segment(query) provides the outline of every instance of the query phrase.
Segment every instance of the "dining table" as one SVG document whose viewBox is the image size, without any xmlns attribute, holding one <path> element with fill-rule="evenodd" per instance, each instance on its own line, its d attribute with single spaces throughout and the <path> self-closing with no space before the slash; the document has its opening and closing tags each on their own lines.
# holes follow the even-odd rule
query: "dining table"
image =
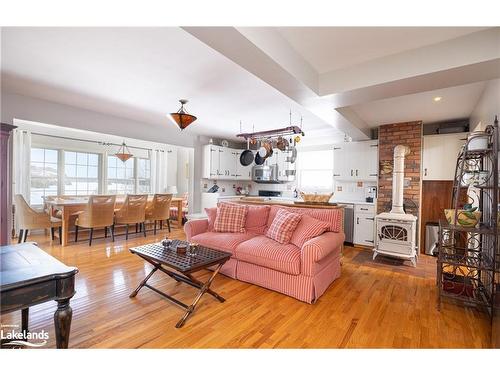
<svg viewBox="0 0 500 375">
<path fill-rule="evenodd" d="M 45 203 L 50 210 L 49 213 L 53 210 L 59 210 L 61 213 L 62 234 L 61 243 L 62 246 L 67 246 L 69 241 L 69 228 L 71 224 L 71 221 L 79 211 L 83 211 L 88 203 L 88 197 L 77 198 L 73 197 L 72 198 L 54 197 L 55 198 L 46 199 Z M 182 229 L 183 211 L 183 198 L 173 197 L 170 203 L 177 207 L 177 227 Z M 125 203 L 126 196 L 117 196 L 115 203 L 115 210 L 120 208 Z M 154 196 L 149 194 L 148 201 L 152 201 Z"/>
</svg>

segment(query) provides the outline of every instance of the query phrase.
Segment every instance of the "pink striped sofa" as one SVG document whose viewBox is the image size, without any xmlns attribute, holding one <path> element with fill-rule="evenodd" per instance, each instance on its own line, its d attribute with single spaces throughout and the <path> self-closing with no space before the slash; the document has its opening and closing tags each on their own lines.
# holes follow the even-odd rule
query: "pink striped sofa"
<svg viewBox="0 0 500 375">
<path fill-rule="evenodd" d="M 208 219 L 194 220 L 187 222 L 184 227 L 188 241 L 196 242 L 204 246 L 218 249 L 232 253 L 232 258 L 221 268 L 221 273 L 232 278 L 267 288 L 287 295 L 308 303 L 314 303 L 326 290 L 332 282 L 340 276 L 341 270 L 341 252 L 345 236 L 343 232 L 343 209 L 317 209 L 289 207 L 273 205 L 266 212 L 267 218 L 260 214 L 257 219 L 261 221 L 260 226 L 257 222 L 247 220 L 245 233 L 222 233 L 213 231 Z M 291 243 L 283 245 L 265 236 L 266 230 L 271 224 L 277 212 L 281 208 L 307 215 L 331 224 L 328 230 L 322 234 L 307 241 L 300 248 Z M 263 206 L 248 205 L 250 210 Z"/>
</svg>

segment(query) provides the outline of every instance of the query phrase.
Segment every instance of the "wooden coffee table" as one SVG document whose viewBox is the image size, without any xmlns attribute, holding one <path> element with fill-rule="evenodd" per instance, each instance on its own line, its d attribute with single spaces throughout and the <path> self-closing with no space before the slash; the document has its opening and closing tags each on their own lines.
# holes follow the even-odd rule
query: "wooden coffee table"
<svg viewBox="0 0 500 375">
<path fill-rule="evenodd" d="M 173 240 L 170 249 L 164 248 L 161 243 L 156 243 L 130 248 L 130 252 L 140 257 L 149 263 L 153 265 L 153 269 L 130 295 L 131 298 L 135 297 L 142 287 L 146 287 L 166 298 L 170 301 L 184 309 L 185 313 L 176 325 L 176 329 L 182 327 L 188 318 L 194 311 L 202 296 L 206 293 L 210 294 L 222 303 L 226 300 L 209 287 L 225 262 L 231 257 L 230 253 L 217 250 L 202 246 L 198 246 L 197 253 L 194 257 L 186 254 L 177 254 L 176 249 L 177 245 L 182 244 L 187 245 L 187 242 L 177 240 Z M 189 285 L 198 289 L 199 291 L 192 303 L 188 305 L 159 290 L 147 283 L 149 279 L 158 269 L 175 280 Z M 217 266 L 207 281 L 203 283 L 195 278 L 192 273 L 213 266 Z M 174 271 L 172 271 L 163 267 L 164 265 Z"/>
</svg>

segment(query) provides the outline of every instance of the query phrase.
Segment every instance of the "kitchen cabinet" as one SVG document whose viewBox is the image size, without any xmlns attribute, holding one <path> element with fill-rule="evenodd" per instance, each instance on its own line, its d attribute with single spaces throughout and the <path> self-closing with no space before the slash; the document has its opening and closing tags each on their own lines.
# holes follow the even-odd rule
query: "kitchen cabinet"
<svg viewBox="0 0 500 375">
<path fill-rule="evenodd" d="M 366 142 L 365 151 L 365 158 L 367 162 L 366 167 L 366 171 L 365 175 L 367 179 L 373 181 L 377 180 L 378 176 L 379 167 L 378 158 L 378 141 L 370 141 Z"/>
<path fill-rule="evenodd" d="M 244 150 L 240 150 L 213 145 L 205 145 L 203 153 L 203 170 L 202 177 L 206 179 L 231 180 L 251 180 L 251 165 L 247 167 L 242 166 L 239 161 L 240 154 Z"/>
<path fill-rule="evenodd" d="M 334 179 L 344 180 L 348 178 L 350 173 L 349 170 L 350 170 L 347 166 L 347 161 L 346 157 L 347 151 L 347 143 L 343 143 L 345 144 L 334 145 L 333 150 L 334 159 L 333 164 L 333 173 Z"/>
<path fill-rule="evenodd" d="M 335 179 L 347 181 L 351 180 L 356 181 L 376 181 L 378 174 L 378 141 L 359 142 L 348 142 L 334 145 L 334 161 L 333 174 Z"/>
<path fill-rule="evenodd" d="M 355 205 L 354 212 L 354 228 L 353 243 L 358 245 L 362 245 L 372 247 L 374 246 L 374 227 L 375 207 L 372 205 Z"/>
<path fill-rule="evenodd" d="M 429 135 L 423 137 L 422 173 L 422 180 L 453 180 L 455 171 L 457 156 L 467 137 L 467 133 L 453 133 L 451 134 Z"/>
</svg>

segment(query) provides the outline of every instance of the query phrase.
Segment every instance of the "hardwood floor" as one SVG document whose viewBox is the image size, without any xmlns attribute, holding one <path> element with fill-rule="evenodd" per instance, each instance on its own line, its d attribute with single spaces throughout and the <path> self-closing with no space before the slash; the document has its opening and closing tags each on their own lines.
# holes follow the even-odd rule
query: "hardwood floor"
<svg viewBox="0 0 500 375">
<path fill-rule="evenodd" d="M 341 278 L 334 282 L 316 304 L 309 305 L 286 296 L 220 275 L 212 284 L 214 289 L 228 300 L 223 305 L 208 295 L 204 296 L 194 313 L 183 328 L 176 330 L 175 325 L 182 313 L 180 309 L 146 288 L 142 289 L 136 298 L 130 299 L 128 295 L 150 270 L 150 265 L 128 252 L 129 247 L 161 239 L 166 230 L 154 237 L 152 231 L 145 240 L 140 234 L 126 241 L 122 235 L 113 244 L 110 239 L 98 239 L 89 247 L 83 235 L 79 244 L 63 247 L 49 244 L 48 237 L 36 236 L 28 238 L 65 263 L 79 268 L 76 286 L 77 293 L 71 302 L 73 317 L 70 341 L 71 348 L 446 348 L 473 348 L 490 347 L 489 317 L 473 309 L 444 303 L 440 312 L 436 310 L 435 258 L 421 256 L 417 268 L 401 265 L 397 261 L 379 256 L 374 263 L 368 250 L 345 247 Z M 44 329 L 50 333 L 49 347 L 55 347 L 53 321 L 55 303 L 50 302 L 30 308 L 30 329 L 34 331 Z M 173 281 L 158 272 L 152 278 L 151 284 L 184 301 L 191 301 L 196 292 L 193 288 Z M 21 314 L 18 312 L 1 316 L 1 324 L 20 324 Z M 183 231 L 173 229 L 172 237 L 184 238 Z M 207 276 L 208 272 L 202 271 L 200 277 Z"/>
</svg>

